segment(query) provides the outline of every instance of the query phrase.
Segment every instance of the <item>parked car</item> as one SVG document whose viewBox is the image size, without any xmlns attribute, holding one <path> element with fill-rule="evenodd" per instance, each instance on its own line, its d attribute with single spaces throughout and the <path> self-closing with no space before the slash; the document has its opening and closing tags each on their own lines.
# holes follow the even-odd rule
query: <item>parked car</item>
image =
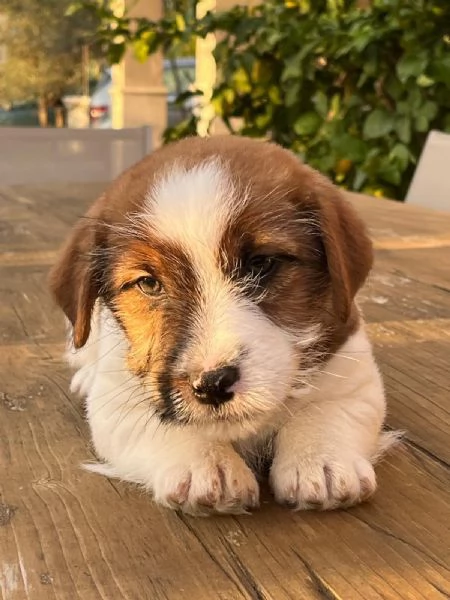
<svg viewBox="0 0 450 600">
<path fill-rule="evenodd" d="M 178 106 L 175 102 L 177 95 L 177 74 L 180 80 L 180 86 L 182 92 L 189 90 L 193 85 L 195 78 L 195 59 L 189 57 L 175 59 L 174 64 L 169 60 L 164 60 L 164 69 L 163 73 L 164 83 L 168 92 L 167 98 L 168 106 L 168 126 L 172 127 L 184 119 L 186 113 L 193 109 L 193 99 L 187 100 L 183 106 Z M 111 69 L 107 67 L 104 71 L 100 79 L 95 87 L 91 96 L 90 109 L 90 126 L 93 128 L 112 128 L 111 100 L 112 78 Z M 175 66 L 177 73 L 173 72 Z"/>
<path fill-rule="evenodd" d="M 110 94 L 112 86 L 112 81 L 111 68 L 106 68 L 103 72 L 91 95 L 89 111 L 89 116 L 90 126 L 93 128 L 112 128 L 111 102 Z"/>
</svg>

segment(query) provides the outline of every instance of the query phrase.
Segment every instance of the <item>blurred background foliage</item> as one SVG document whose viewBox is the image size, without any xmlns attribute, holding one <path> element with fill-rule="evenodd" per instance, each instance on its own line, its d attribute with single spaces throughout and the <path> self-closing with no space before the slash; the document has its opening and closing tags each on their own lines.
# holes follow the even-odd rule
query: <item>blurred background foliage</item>
<svg viewBox="0 0 450 600">
<path fill-rule="evenodd" d="M 404 198 L 428 131 L 434 129 L 450 132 L 450 0 L 373 0 L 362 3 L 354 0 L 267 0 L 256 6 L 237 6 L 224 13 L 207 13 L 203 18 L 195 19 L 194 2 L 173 0 L 164 18 L 158 22 L 114 16 L 105 0 L 89 0 L 77 3 L 76 8 L 91 11 L 100 24 L 98 30 L 112 62 L 120 61 L 126 47 L 131 45 L 138 60 L 145 60 L 149 54 L 161 50 L 166 54 L 181 53 L 198 38 L 214 32 L 219 37 L 214 55 L 221 71 L 212 96 L 215 113 L 233 133 L 269 138 L 292 150 L 313 166 L 347 189 L 399 199 Z M 196 115 L 166 133 L 167 141 L 196 133 Z"/>
<path fill-rule="evenodd" d="M 82 86 L 82 72 L 80 68 L 83 48 L 88 44 L 91 48 L 91 55 L 100 57 L 103 48 L 93 43 L 96 32 L 101 25 L 95 10 L 80 10 L 70 16 L 65 14 L 71 4 L 70 0 L 0 0 L 0 45 L 5 55 L 4 59 L 0 64 L 0 101 L 6 105 L 20 100 L 25 107 L 26 103 L 38 101 L 41 125 L 47 124 L 48 111 L 50 107 L 59 105 L 63 95 L 79 90 Z"/>
</svg>

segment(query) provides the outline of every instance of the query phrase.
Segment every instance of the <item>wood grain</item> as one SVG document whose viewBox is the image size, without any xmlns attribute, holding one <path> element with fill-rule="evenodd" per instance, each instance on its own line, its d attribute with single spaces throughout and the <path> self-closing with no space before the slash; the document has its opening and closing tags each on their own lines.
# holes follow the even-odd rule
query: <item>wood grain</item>
<svg viewBox="0 0 450 600">
<path fill-rule="evenodd" d="M 102 185 L 0 188 L 0 261 L 0 587 L 2 600 L 157 600 L 161 599 L 282 600 L 436 600 L 450 598 L 450 254 L 448 247 L 450 216 L 355 195 L 351 198 L 369 225 L 377 246 L 377 265 L 359 300 L 368 319 L 368 326 L 385 379 L 390 404 L 389 425 L 407 430 L 405 444 L 378 467 L 379 492 L 371 503 L 346 511 L 322 514 L 291 512 L 275 505 L 265 489 L 261 510 L 251 516 L 195 519 L 170 512 L 153 505 L 151 499 L 133 486 L 107 480 L 80 470 L 78 465 L 93 455 L 81 402 L 68 393 L 69 373 L 61 358 L 63 347 L 63 323 L 46 292 L 46 271 L 69 227 L 101 191 Z"/>
</svg>

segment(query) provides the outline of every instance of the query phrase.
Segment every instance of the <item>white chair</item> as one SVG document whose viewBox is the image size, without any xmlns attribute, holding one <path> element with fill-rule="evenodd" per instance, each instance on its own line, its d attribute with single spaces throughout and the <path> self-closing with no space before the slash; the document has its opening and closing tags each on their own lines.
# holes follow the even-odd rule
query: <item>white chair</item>
<svg viewBox="0 0 450 600">
<path fill-rule="evenodd" d="M 53 129 L 0 127 L 0 185 L 11 185 L 45 183 L 68 183 L 109 182 L 124 170 L 142 158 L 151 151 L 151 128 L 147 127 L 123 129 Z"/>
<path fill-rule="evenodd" d="M 428 136 L 406 196 L 406 202 L 412 204 L 434 209 L 450 211 L 450 135 L 437 131 L 431 131 Z"/>
</svg>

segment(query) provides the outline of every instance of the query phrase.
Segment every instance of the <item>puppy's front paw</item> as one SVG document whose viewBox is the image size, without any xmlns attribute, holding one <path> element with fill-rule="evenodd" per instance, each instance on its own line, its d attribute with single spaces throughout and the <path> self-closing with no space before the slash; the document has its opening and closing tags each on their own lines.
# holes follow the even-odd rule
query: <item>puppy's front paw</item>
<svg viewBox="0 0 450 600">
<path fill-rule="evenodd" d="M 369 498 L 376 491 L 376 479 L 372 464 L 364 458 L 358 455 L 336 456 L 295 456 L 275 457 L 271 470 L 270 477 L 271 485 L 277 501 L 297 510 L 304 509 L 327 510 L 352 506 Z"/>
<path fill-rule="evenodd" d="M 163 505 L 190 514 L 200 516 L 206 516 L 214 512 L 221 513 L 243 514 L 259 506 L 259 487 L 254 475 L 239 455 L 231 451 L 212 453 L 195 459 L 189 463 L 179 464 L 166 469 L 161 469 L 156 478 L 153 488 L 154 499 Z"/>
</svg>

